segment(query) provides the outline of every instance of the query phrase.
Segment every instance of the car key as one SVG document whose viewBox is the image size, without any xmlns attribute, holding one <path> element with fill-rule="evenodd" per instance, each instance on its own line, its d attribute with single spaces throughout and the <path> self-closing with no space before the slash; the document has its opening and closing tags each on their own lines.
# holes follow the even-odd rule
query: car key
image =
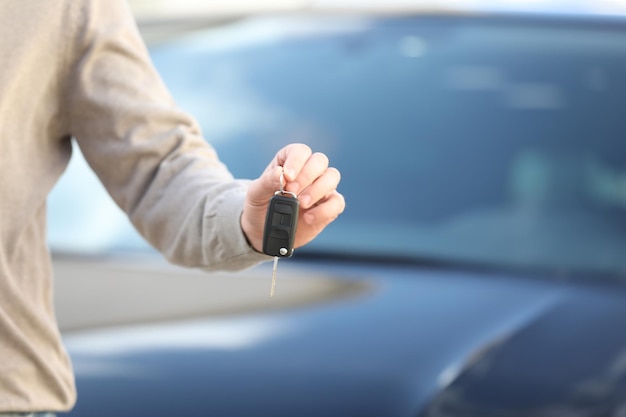
<svg viewBox="0 0 626 417">
<path fill-rule="evenodd" d="M 293 247 L 297 224 L 299 209 L 299 202 L 295 193 L 289 192 L 284 189 L 284 175 L 281 171 L 280 182 L 280 190 L 276 192 L 269 202 L 266 218 L 263 240 L 263 252 L 274 257 L 274 262 L 272 274 L 272 282 L 270 296 L 273 297 L 276 283 L 276 273 L 278 261 L 281 257 L 290 257 L 293 253 Z"/>
</svg>

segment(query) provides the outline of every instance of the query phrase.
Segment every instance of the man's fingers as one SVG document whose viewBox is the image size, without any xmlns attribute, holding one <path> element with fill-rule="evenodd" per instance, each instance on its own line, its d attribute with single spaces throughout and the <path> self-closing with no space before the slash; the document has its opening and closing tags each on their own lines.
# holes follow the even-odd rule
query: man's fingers
<svg viewBox="0 0 626 417">
<path fill-rule="evenodd" d="M 260 177 L 252 182 L 249 188 L 241 219 L 241 226 L 249 242 L 257 251 L 261 250 L 264 225 L 267 206 L 272 196 L 277 191 L 281 189 L 280 176 L 284 174 L 284 190 L 297 194 L 300 201 L 300 212 L 302 223 L 298 228 L 296 235 L 296 246 L 300 247 L 313 239 L 345 209 L 345 199 L 336 189 L 340 180 L 340 173 L 336 168 L 329 168 L 329 158 L 323 153 L 313 153 L 307 145 L 301 144 L 291 144 L 281 149 Z"/>
<path fill-rule="evenodd" d="M 325 227 L 339 216 L 345 210 L 345 199 L 339 192 L 334 191 L 323 199 L 317 206 L 307 210 L 303 210 L 302 215 L 302 219 L 304 224 L 300 225 L 296 237 L 296 246 L 298 247 L 307 243 L 320 233 Z"/>
<path fill-rule="evenodd" d="M 288 184 L 287 189 L 289 191 L 299 194 L 308 187 L 310 186 L 322 176 L 323 176 L 328 168 L 329 161 L 327 155 L 318 152 L 311 155 L 299 172 L 296 178 Z"/>
<path fill-rule="evenodd" d="M 341 179 L 340 171 L 332 167 L 329 167 L 308 187 L 301 191 L 299 198 L 301 205 L 304 209 L 310 208 L 322 200 L 331 193 L 336 190 Z"/>
<path fill-rule="evenodd" d="M 312 151 L 310 147 L 304 144 L 295 143 L 297 144 L 290 144 L 283 148 L 277 153 L 275 161 L 276 165 L 282 166 L 284 170 L 285 178 L 289 183 L 295 180 L 311 156 L 312 155 Z"/>
</svg>

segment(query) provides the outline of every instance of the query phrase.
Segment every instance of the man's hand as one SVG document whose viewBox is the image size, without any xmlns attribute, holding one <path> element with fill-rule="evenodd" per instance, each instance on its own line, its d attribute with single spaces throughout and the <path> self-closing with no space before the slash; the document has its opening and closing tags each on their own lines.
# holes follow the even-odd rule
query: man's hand
<svg viewBox="0 0 626 417">
<path fill-rule="evenodd" d="M 326 155 L 322 153 L 313 153 L 308 146 L 301 144 L 290 144 L 280 150 L 261 176 L 252 183 L 248 191 L 241 219 L 241 226 L 248 240 L 255 250 L 261 252 L 265 217 L 269 201 L 276 191 L 280 189 L 280 174 L 284 169 L 285 190 L 297 194 L 300 204 L 299 218 L 294 247 L 300 247 L 311 241 L 331 222 L 344 211 L 345 205 L 344 197 L 336 190 L 340 180 L 340 174 L 338 170 L 329 166 L 329 161 Z"/>
</svg>

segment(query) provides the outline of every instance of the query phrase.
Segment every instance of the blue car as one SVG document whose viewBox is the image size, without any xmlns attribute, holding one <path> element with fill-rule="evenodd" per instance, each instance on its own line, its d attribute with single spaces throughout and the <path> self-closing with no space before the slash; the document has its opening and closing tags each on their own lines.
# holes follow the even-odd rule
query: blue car
<svg viewBox="0 0 626 417">
<path fill-rule="evenodd" d="M 279 147 L 298 140 L 326 153 L 343 174 L 340 189 L 347 201 L 346 211 L 313 242 L 278 264 L 276 294 L 269 298 L 271 264 L 236 273 L 208 275 L 165 265 L 124 225 L 110 226 L 79 251 L 51 223 L 59 295 L 88 275 L 121 285 L 126 298 L 90 283 L 77 297 L 89 304 L 67 310 L 59 302 L 59 316 L 77 377 L 78 403 L 69 416 L 374 417 L 626 417 L 626 20 L 617 15 L 583 13 L 391 12 L 329 10 L 318 12 L 251 15 L 203 26 L 195 19 L 186 31 L 149 38 L 152 58 L 179 105 L 197 117 L 205 135 L 237 178 L 256 178 Z M 97 304 L 100 299 L 102 314 L 85 315 Z"/>
</svg>

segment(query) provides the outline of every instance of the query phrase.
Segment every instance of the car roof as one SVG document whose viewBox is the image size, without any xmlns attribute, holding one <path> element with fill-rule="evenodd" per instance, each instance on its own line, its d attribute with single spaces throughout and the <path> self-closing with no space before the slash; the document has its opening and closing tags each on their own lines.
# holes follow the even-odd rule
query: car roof
<svg viewBox="0 0 626 417">
<path fill-rule="evenodd" d="M 593 15 L 626 16 L 626 0 L 503 0 L 499 1 L 487 0 L 262 0 L 230 0 L 226 2 L 195 0 L 165 0 L 158 2 L 147 0 L 131 0 L 130 4 L 138 20 L 157 19 L 174 19 L 194 17 L 216 18 L 245 16 L 270 13 L 289 12 L 317 13 L 334 12 L 361 13 L 432 13 L 467 14 L 511 13 L 521 13 L 569 15 Z"/>
<path fill-rule="evenodd" d="M 230 0 L 226 2 L 198 0 L 162 0 L 158 2 L 151 0 L 130 0 L 130 5 L 146 43 L 153 44 L 192 31 L 228 24 L 245 18 L 275 15 L 300 15 L 310 16 L 331 14 L 336 15 L 365 15 L 370 16 L 395 15 L 494 16 L 498 17 L 507 16 L 555 17 L 559 19 L 593 21 L 601 24 L 626 22 L 626 0 L 505 0 L 501 1 L 485 0 L 261 0 Z"/>
</svg>

